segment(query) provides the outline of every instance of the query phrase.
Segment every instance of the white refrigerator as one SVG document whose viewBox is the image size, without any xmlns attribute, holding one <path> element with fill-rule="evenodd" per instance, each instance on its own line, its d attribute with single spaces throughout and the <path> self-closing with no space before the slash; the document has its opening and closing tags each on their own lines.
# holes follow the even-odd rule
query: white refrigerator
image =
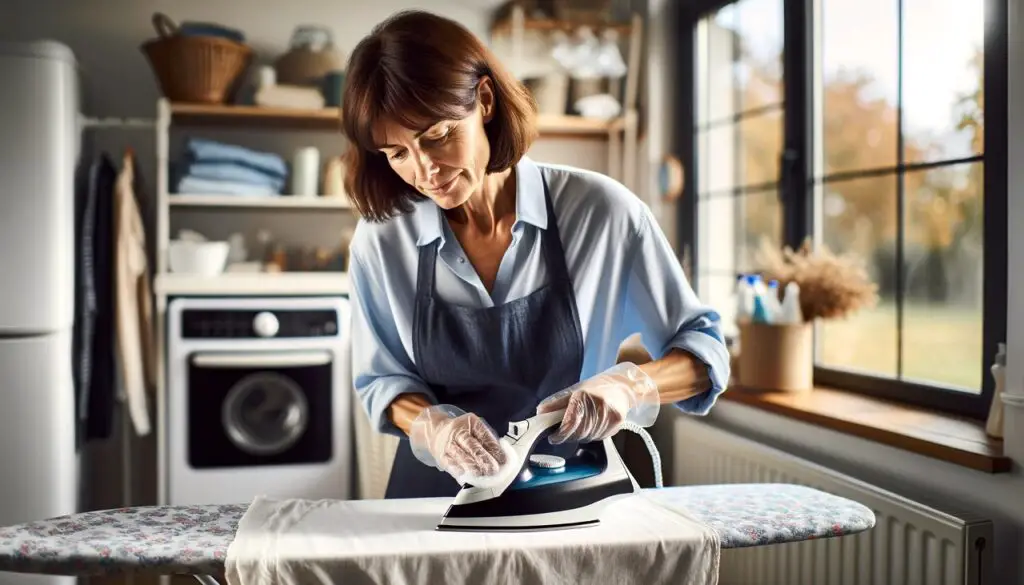
<svg viewBox="0 0 1024 585">
<path fill-rule="evenodd" d="M 72 52 L 61 44 L 49 42 L 16 43 L 0 41 L 0 526 L 77 512 L 79 493 L 79 470 L 76 441 L 75 390 L 72 375 L 72 333 L 75 283 L 74 176 L 79 147 L 77 69 Z M 0 585 L 66 583 L 69 579 L 0 573 Z"/>
</svg>

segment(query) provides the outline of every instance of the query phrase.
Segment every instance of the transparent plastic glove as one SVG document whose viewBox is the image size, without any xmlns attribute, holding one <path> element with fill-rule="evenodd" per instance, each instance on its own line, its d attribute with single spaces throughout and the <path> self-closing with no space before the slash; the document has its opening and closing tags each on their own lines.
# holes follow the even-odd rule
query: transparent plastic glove
<svg viewBox="0 0 1024 585">
<path fill-rule="evenodd" d="M 653 380 L 633 363 L 623 362 L 589 379 L 580 382 L 545 399 L 537 408 L 538 414 L 564 409 L 566 410 L 559 428 L 549 439 L 552 444 L 559 444 L 568 441 L 588 442 L 602 440 L 615 434 L 626 421 L 642 427 L 649 427 L 655 422 L 660 408 L 660 401 L 657 387 Z"/>
<path fill-rule="evenodd" d="M 482 418 L 450 405 L 435 405 L 423 410 L 413 422 L 410 429 L 410 446 L 415 457 L 424 464 L 448 473 L 460 481 L 472 477 L 486 477 L 496 475 L 507 462 L 507 453 L 499 443 L 498 437 Z"/>
</svg>

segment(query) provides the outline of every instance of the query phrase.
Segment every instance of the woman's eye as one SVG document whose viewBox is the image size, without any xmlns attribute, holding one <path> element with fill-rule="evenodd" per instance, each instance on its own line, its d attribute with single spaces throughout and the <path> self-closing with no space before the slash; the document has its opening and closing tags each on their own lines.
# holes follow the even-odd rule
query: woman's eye
<svg viewBox="0 0 1024 585">
<path fill-rule="evenodd" d="M 405 151 L 396 151 L 398 152 L 394 152 L 388 157 L 392 160 L 401 160 L 405 155 Z"/>
<path fill-rule="evenodd" d="M 447 139 L 450 135 L 452 130 L 452 126 L 447 126 L 438 134 L 434 136 L 428 137 L 428 142 L 442 142 Z"/>
</svg>

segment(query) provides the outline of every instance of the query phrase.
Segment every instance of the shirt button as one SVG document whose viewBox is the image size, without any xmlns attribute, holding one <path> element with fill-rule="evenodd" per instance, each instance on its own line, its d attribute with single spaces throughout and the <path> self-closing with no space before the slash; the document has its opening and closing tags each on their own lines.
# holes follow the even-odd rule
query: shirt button
<svg viewBox="0 0 1024 585">
<path fill-rule="evenodd" d="M 465 258 L 460 256 L 458 259 L 458 262 L 461 263 L 465 263 Z"/>
</svg>

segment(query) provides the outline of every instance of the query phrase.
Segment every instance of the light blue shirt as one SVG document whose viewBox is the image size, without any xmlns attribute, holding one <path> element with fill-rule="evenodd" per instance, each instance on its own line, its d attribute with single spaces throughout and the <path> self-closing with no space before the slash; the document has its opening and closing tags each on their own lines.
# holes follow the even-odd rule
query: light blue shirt
<svg viewBox="0 0 1024 585">
<path fill-rule="evenodd" d="M 686 278 L 672 248 L 646 205 L 622 184 L 604 175 L 572 167 L 536 163 L 525 157 L 517 165 L 516 220 L 512 228 L 512 243 L 502 259 L 492 293 L 488 293 L 437 205 L 424 197 L 411 212 L 378 224 L 360 220 L 350 246 L 350 277 L 353 301 L 352 334 L 354 387 L 373 425 L 381 432 L 403 436 L 388 420 L 387 408 L 400 393 L 422 393 L 437 400 L 418 374 L 413 347 L 413 325 L 419 248 L 440 238 L 434 295 L 450 303 L 479 308 L 500 305 L 525 296 L 547 284 L 548 271 L 542 251 L 542 232 L 551 220 L 545 206 L 543 180 L 547 181 L 578 306 L 584 342 L 584 358 L 580 379 L 587 379 L 614 365 L 621 342 L 639 332 L 646 348 L 656 360 L 675 347 L 691 352 L 708 366 L 713 388 L 675 404 L 686 413 L 705 415 L 726 387 L 730 372 L 729 356 L 720 331 L 718 314 L 700 302 Z"/>
</svg>

